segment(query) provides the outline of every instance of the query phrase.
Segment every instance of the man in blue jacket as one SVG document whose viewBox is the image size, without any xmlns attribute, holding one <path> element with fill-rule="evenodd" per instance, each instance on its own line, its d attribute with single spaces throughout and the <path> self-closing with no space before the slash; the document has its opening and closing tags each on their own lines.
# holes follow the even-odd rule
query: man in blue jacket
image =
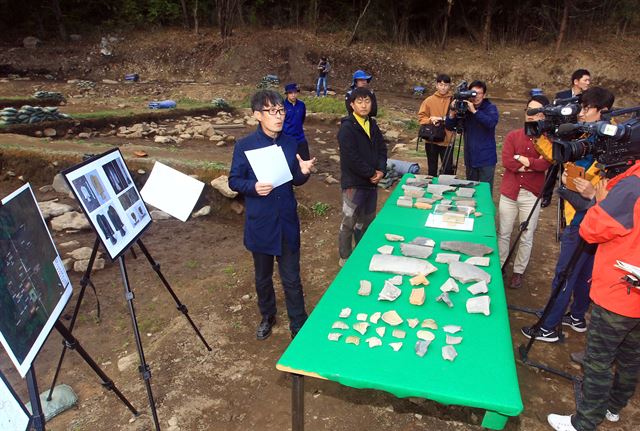
<svg viewBox="0 0 640 431">
<path fill-rule="evenodd" d="M 483 81 L 476 80 L 470 84 L 469 89 L 478 93 L 475 97 L 464 101 L 468 108 L 464 118 L 464 159 L 466 171 L 466 176 L 468 180 L 488 182 L 492 193 L 495 168 L 497 161 L 495 131 L 499 118 L 497 107 L 486 98 L 487 87 Z M 451 109 L 446 121 L 446 129 L 453 130 L 456 124 L 456 111 Z"/>
<path fill-rule="evenodd" d="M 255 132 L 240 140 L 235 145 L 229 179 L 230 188 L 244 195 L 246 210 L 244 232 L 244 245 L 253 255 L 258 305 L 262 318 L 256 332 L 257 340 L 264 340 L 270 335 L 276 320 L 276 300 L 272 277 L 273 273 L 274 257 L 278 262 L 278 268 L 284 291 L 292 338 L 296 335 L 307 318 L 300 275 L 300 224 L 297 212 L 297 202 L 292 188 L 306 183 L 316 159 L 305 161 L 297 154 L 297 142 L 292 138 L 281 133 L 285 114 L 282 97 L 274 91 L 264 90 L 254 94 L 251 100 L 253 115 L 260 124 Z M 247 151 L 268 147 L 275 144 L 282 150 L 292 177 L 289 181 L 274 188 L 272 184 L 259 181 L 246 156 Z"/>
<path fill-rule="evenodd" d="M 303 126 L 306 115 L 306 107 L 303 101 L 298 100 L 299 86 L 295 83 L 290 83 L 285 86 L 286 99 L 284 101 L 284 106 L 286 113 L 283 125 L 283 133 L 292 137 L 298 142 L 298 153 L 303 160 L 310 160 L 309 146 L 304 133 Z"/>
</svg>

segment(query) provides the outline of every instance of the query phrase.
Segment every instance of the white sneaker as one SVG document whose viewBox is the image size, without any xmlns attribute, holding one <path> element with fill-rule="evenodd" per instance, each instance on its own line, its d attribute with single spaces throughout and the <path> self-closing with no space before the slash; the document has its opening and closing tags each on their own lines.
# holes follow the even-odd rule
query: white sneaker
<svg viewBox="0 0 640 431">
<path fill-rule="evenodd" d="M 618 422 L 620 419 L 620 415 L 615 413 L 613 413 L 609 410 L 607 410 L 605 417 L 608 421 L 613 422 Z"/>
<path fill-rule="evenodd" d="M 559 431 L 577 431 L 573 426 L 571 422 L 571 415 L 565 415 L 549 414 L 547 417 L 548 422 L 554 430 Z"/>
</svg>

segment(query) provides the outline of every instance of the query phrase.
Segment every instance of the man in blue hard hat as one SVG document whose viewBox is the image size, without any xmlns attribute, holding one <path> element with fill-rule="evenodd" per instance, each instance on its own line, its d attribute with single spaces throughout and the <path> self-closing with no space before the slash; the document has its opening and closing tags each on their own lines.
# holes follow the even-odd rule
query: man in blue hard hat
<svg viewBox="0 0 640 431">
<path fill-rule="evenodd" d="M 349 89 L 345 95 L 345 106 L 347 111 L 347 115 L 353 114 L 353 109 L 351 105 L 351 95 L 352 91 L 356 88 L 367 88 L 371 93 L 371 110 L 368 117 L 377 117 L 377 102 L 376 97 L 373 91 L 369 85 L 372 79 L 371 75 L 362 70 L 356 70 L 353 75 L 352 83 Z"/>
<path fill-rule="evenodd" d="M 306 107 L 303 101 L 298 100 L 299 86 L 295 83 L 290 83 L 285 86 L 285 91 L 284 108 L 286 113 L 283 125 L 283 133 L 294 138 L 298 144 L 298 153 L 303 160 L 310 160 L 310 155 L 309 146 L 304 133 L 303 126 L 306 115 Z"/>
</svg>

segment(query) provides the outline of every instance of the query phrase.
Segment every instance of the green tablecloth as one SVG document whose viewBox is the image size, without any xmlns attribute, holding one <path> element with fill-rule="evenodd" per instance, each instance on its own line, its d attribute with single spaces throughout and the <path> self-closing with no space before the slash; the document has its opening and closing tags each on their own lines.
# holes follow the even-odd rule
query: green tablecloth
<svg viewBox="0 0 640 431">
<path fill-rule="evenodd" d="M 396 218 L 395 211 L 382 210 L 318 304 L 302 329 L 279 360 L 278 369 L 322 377 L 352 387 L 384 390 L 400 397 L 423 397 L 447 404 L 455 404 L 487 409 L 483 426 L 500 430 L 506 422 L 506 416 L 517 416 L 523 409 L 516 372 L 495 232 L 493 236 L 475 235 L 472 240 L 468 232 L 423 228 L 420 224 L 410 225 L 411 217 Z M 409 282 L 409 276 L 403 276 L 402 295 L 393 302 L 378 301 L 377 297 L 386 279 L 392 278 L 393 274 L 368 272 L 369 262 L 379 246 L 389 244 L 395 246 L 393 255 L 400 255 L 399 243 L 387 242 L 384 233 L 402 234 L 407 242 L 418 236 L 430 237 L 437 242 L 433 254 L 428 260 L 439 269 L 428 277 L 430 284 L 425 287 L 426 300 L 423 306 L 410 305 L 409 298 L 412 287 Z M 436 254 L 441 252 L 439 245 L 442 240 L 460 240 L 481 243 L 493 248 L 490 267 L 484 269 L 492 275 L 488 294 L 491 299 L 491 316 L 466 312 L 466 300 L 472 296 L 465 288 L 473 283 L 460 284 L 460 292 L 450 294 L 454 307 L 450 308 L 434 299 L 441 293 L 439 288 L 448 278 L 448 265 L 435 263 Z M 392 327 L 381 321 L 370 326 L 364 336 L 351 329 L 358 313 L 365 313 L 369 316 L 377 311 L 384 312 L 394 309 L 405 321 L 395 328 L 407 331 L 405 340 L 392 337 Z M 414 349 L 420 324 L 414 329 L 408 327 L 407 318 L 433 318 L 440 328 L 432 332 L 437 336 L 422 359 L 414 353 Z M 445 334 L 441 328 L 446 325 L 460 325 L 464 330 L 454 335 L 463 337 L 462 343 L 455 346 L 459 356 L 452 362 L 443 360 L 441 350 L 445 343 Z M 369 348 L 365 340 L 376 335 L 375 327 L 387 326 L 381 347 Z M 371 280 L 373 288 L 369 297 L 358 296 L 359 280 Z M 351 326 L 348 330 L 331 329 L 332 324 L 339 319 Z M 360 336 L 359 346 L 344 343 L 348 335 Z M 342 332 L 343 336 L 337 342 L 327 340 L 330 332 Z M 348 319 L 339 318 L 340 310 L 346 307 L 353 309 Z M 402 341 L 404 346 L 396 353 L 388 344 Z M 396 202 L 388 201 L 386 207 Z"/>
<path fill-rule="evenodd" d="M 406 180 L 414 175 L 406 173 L 387 200 L 384 206 L 377 215 L 376 220 L 385 222 L 385 223 L 424 227 L 428 216 L 434 210 L 425 210 L 414 208 L 410 208 L 400 207 L 396 205 L 397 199 L 404 194 L 402 187 Z M 477 206 L 476 210 L 484 214 L 480 217 L 475 218 L 474 227 L 473 231 L 459 231 L 446 229 L 447 232 L 461 232 L 469 237 L 482 236 L 489 236 L 496 237 L 495 212 L 495 208 L 490 193 L 488 183 L 481 183 L 475 187 L 476 191 L 474 197 L 476 200 Z M 450 198 L 456 195 L 451 192 L 444 193 L 444 198 Z M 432 194 L 426 193 L 424 197 L 431 197 Z M 437 178 L 433 182 L 437 184 Z"/>
</svg>

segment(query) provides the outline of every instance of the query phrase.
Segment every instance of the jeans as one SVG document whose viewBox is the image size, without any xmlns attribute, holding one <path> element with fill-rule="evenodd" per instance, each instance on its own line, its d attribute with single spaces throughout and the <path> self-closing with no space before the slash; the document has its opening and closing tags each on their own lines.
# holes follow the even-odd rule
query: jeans
<svg viewBox="0 0 640 431">
<path fill-rule="evenodd" d="M 320 95 L 320 88 L 322 84 L 324 92 L 323 95 L 326 96 L 327 94 L 327 78 L 326 76 L 324 77 L 319 77 L 317 82 L 316 91 L 316 96 L 319 97 Z"/>
<path fill-rule="evenodd" d="M 346 259 L 351 255 L 353 247 L 353 242 L 356 246 L 375 217 L 377 202 L 377 188 L 371 189 L 348 188 L 342 190 L 343 206 L 343 216 L 339 232 L 339 253 L 341 258 Z"/>
<path fill-rule="evenodd" d="M 440 160 L 442 167 L 443 174 L 453 174 L 452 164 L 453 154 L 453 150 L 446 154 L 448 147 L 429 142 L 425 142 L 425 151 L 427 159 L 428 169 L 428 175 L 435 177 L 439 175 L 438 168 L 438 160 Z M 443 158 L 447 155 L 446 160 Z"/>
<path fill-rule="evenodd" d="M 594 259 L 593 250 L 587 249 L 583 250 L 575 265 L 571 274 L 564 286 L 560 285 L 561 273 L 566 269 L 573 254 L 580 242 L 579 226 L 569 225 L 564 230 L 561 239 L 560 251 L 555 271 L 555 276 L 552 282 L 552 292 L 559 288 L 562 289 L 558 295 L 549 314 L 542 325 L 544 329 L 552 330 L 560 324 L 573 294 L 573 301 L 570 310 L 572 316 L 583 320 L 590 303 L 589 294 L 590 283 Z"/>
<path fill-rule="evenodd" d="M 495 165 L 483 167 L 474 168 L 467 166 L 466 169 L 466 179 L 469 180 L 474 181 L 489 182 L 490 192 L 492 195 L 495 169 Z"/>
<path fill-rule="evenodd" d="M 581 431 L 592 431 L 603 421 L 607 409 L 614 413 L 619 413 L 625 406 L 634 393 L 640 374 L 640 319 L 622 316 L 607 310 L 594 304 L 587 339 L 586 354 L 583 366 L 584 370 L 584 378 L 582 387 L 583 401 L 578 405 L 577 414 L 572 417 L 572 422 L 575 428 Z"/>
<path fill-rule="evenodd" d="M 511 235 L 514 223 L 517 216 L 519 224 L 526 220 L 534 205 L 537 199 L 536 195 L 525 189 L 521 188 L 515 201 L 503 195 L 500 196 L 499 209 L 499 240 L 498 242 L 501 265 L 503 265 L 509 253 Z M 522 233 L 513 266 L 513 273 L 524 274 L 529 261 L 533 242 L 533 238 L 537 225 L 541 205 L 537 205 L 533 213 L 526 230 Z"/>
<path fill-rule="evenodd" d="M 256 291 L 258 300 L 258 307 L 263 318 L 277 315 L 276 298 L 273 281 L 274 256 L 278 263 L 278 268 L 284 292 L 291 332 L 296 332 L 301 328 L 307 318 L 304 302 L 303 290 L 300 275 L 300 250 L 292 251 L 287 242 L 283 237 L 282 246 L 282 256 L 276 256 L 253 252 Z"/>
</svg>

